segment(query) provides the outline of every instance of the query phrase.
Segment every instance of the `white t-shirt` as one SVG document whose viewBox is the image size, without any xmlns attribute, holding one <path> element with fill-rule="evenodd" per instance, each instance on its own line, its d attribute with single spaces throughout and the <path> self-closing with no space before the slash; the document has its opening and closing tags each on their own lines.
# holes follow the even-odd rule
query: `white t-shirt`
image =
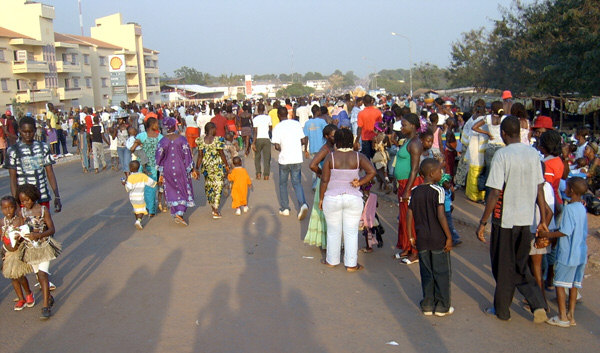
<svg viewBox="0 0 600 353">
<path fill-rule="evenodd" d="M 438 113 L 438 126 L 444 125 L 448 117 L 446 114 Z"/>
<path fill-rule="evenodd" d="M 270 116 L 263 114 L 257 116 L 253 118 L 253 125 L 257 130 L 257 134 L 256 139 L 263 138 L 269 138 L 269 128 L 272 124 L 272 122 Z"/>
<path fill-rule="evenodd" d="M 200 129 L 201 136 L 205 136 L 205 125 L 210 121 L 212 117 L 209 115 L 204 114 L 200 113 L 196 119 L 197 125 Z"/>
<path fill-rule="evenodd" d="M 104 122 L 108 122 L 110 119 L 110 114 L 107 112 L 102 112 L 101 115 L 101 121 Z"/>
<path fill-rule="evenodd" d="M 186 115 L 185 118 L 185 122 L 187 127 L 196 128 L 198 127 L 197 123 L 195 119 L 194 115 Z"/>
<path fill-rule="evenodd" d="M 395 131 L 400 132 L 401 130 L 402 125 L 402 121 L 401 120 L 397 120 L 399 121 L 394 122 L 392 127 L 393 131 Z"/>
<path fill-rule="evenodd" d="M 543 188 L 545 201 L 549 207 L 554 213 L 555 205 L 555 201 L 554 192 L 552 187 L 550 183 L 544 182 Z M 539 207 L 536 203 L 536 208 L 532 225 L 531 225 L 530 230 L 534 235 L 537 231 L 537 227 L 540 222 L 540 212 Z M 557 228 L 555 224 L 554 216 L 553 216 L 548 226 L 549 231 L 553 231 Z"/>
<path fill-rule="evenodd" d="M 587 141 L 579 147 L 578 145 L 575 154 L 575 158 L 583 158 L 584 156 L 584 152 L 586 147 L 588 143 Z"/>
<path fill-rule="evenodd" d="M 296 114 L 300 123 L 301 127 L 304 127 L 306 121 L 308 121 L 311 112 L 308 106 L 301 106 L 296 109 Z"/>
<path fill-rule="evenodd" d="M 79 115 L 80 124 L 85 124 L 85 117 L 88 115 L 82 112 L 80 112 Z"/>
<path fill-rule="evenodd" d="M 278 163 L 283 165 L 292 164 L 299 164 L 303 162 L 301 139 L 305 137 L 303 130 L 298 121 L 294 120 L 286 119 L 277 124 L 273 130 L 272 135 L 272 143 L 280 144 L 281 150 L 279 154 Z"/>
</svg>

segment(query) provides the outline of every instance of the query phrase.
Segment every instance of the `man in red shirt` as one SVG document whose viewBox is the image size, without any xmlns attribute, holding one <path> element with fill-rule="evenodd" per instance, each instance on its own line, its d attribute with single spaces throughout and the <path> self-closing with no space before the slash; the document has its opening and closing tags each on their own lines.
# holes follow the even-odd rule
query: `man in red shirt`
<svg viewBox="0 0 600 353">
<path fill-rule="evenodd" d="M 362 140 L 361 152 L 370 159 L 372 158 L 375 152 L 372 145 L 372 141 L 376 135 L 374 131 L 375 124 L 380 121 L 382 121 L 382 114 L 380 110 L 373 106 L 374 100 L 370 95 L 367 95 L 362 99 L 365 106 L 364 110 L 358 114 L 358 124 L 357 135 L 355 138 L 355 148 L 358 148 L 360 139 Z"/>
<path fill-rule="evenodd" d="M 221 137 L 225 137 L 226 127 L 227 123 L 227 119 L 222 115 L 220 114 L 221 110 L 220 108 L 216 107 L 214 109 L 215 116 L 210 121 L 216 125 L 216 136 Z"/>
<path fill-rule="evenodd" d="M 86 132 L 88 135 L 91 134 L 91 129 L 93 125 L 93 119 L 91 115 L 91 108 L 86 107 L 85 106 L 83 110 L 86 115 L 84 119 L 85 119 L 86 128 Z"/>
</svg>

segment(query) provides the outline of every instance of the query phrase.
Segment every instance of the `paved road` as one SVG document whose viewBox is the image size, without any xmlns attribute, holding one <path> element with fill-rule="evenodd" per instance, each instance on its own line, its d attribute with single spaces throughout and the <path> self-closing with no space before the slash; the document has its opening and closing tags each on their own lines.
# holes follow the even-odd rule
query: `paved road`
<svg viewBox="0 0 600 353">
<path fill-rule="evenodd" d="M 64 253 L 51 265 L 52 279 L 58 286 L 53 318 L 46 322 L 38 321 L 40 305 L 18 312 L 12 310 L 13 291 L 8 280 L 0 278 L 0 352 L 281 352 L 465 352 L 596 351 L 600 340 L 600 300 L 594 295 L 600 288 L 600 281 L 593 275 L 584 281 L 584 301 L 576 310 L 577 328 L 562 329 L 530 323 L 531 316 L 515 303 L 512 322 L 504 322 L 485 316 L 481 310 L 491 301 L 493 288 L 487 247 L 474 240 L 472 227 L 458 226 L 466 242 L 453 252 L 453 303 L 456 313 L 446 318 L 424 317 L 419 313 L 420 287 L 418 265 L 406 266 L 393 261 L 397 208 L 393 203 L 382 200 L 378 209 L 386 229 L 384 248 L 358 258 L 367 269 L 351 275 L 342 268 L 329 269 L 320 264 L 321 251 L 301 243 L 308 221 L 297 222 L 294 210 L 289 218 L 277 215 L 276 180 L 256 182 L 250 197 L 250 213 L 239 217 L 233 215 L 228 197 L 224 202 L 222 220 L 212 220 L 200 182 L 194 183 L 198 206 L 189 212 L 190 226 L 185 228 L 174 224 L 168 214 L 160 214 L 149 222 L 143 231 L 135 231 L 127 195 L 120 184 L 119 173 L 81 174 L 78 162 L 56 166 L 65 211 L 53 217 L 58 229 L 56 238 L 64 243 Z M 303 176 L 307 197 L 312 200 L 308 172 Z M 8 179 L 0 179 L 0 193 L 8 194 Z M 247 159 L 246 164 L 250 175 L 254 175 L 253 164 Z M 401 346 L 385 345 L 394 340 Z M 551 301 L 552 312 L 556 311 L 556 304 Z"/>
</svg>

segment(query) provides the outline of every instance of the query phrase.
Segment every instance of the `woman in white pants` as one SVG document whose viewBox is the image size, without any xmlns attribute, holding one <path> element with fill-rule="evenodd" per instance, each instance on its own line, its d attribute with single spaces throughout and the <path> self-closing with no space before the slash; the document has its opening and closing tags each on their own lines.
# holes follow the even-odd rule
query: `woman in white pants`
<svg viewBox="0 0 600 353">
<path fill-rule="evenodd" d="M 342 235 L 344 240 L 344 264 L 348 272 L 356 272 L 364 267 L 357 262 L 358 244 L 358 228 L 363 206 L 362 194 L 359 187 L 370 182 L 376 174 L 376 170 L 367 157 L 360 153 L 353 151 L 353 135 L 349 129 L 339 129 L 334 135 L 336 150 L 326 157 L 323 165 L 320 189 L 320 207 L 324 213 L 327 225 L 327 252 L 326 259 L 321 262 L 330 267 L 336 267 L 340 262 L 340 258 Z M 365 170 L 366 176 L 359 178 L 359 170 Z"/>
</svg>

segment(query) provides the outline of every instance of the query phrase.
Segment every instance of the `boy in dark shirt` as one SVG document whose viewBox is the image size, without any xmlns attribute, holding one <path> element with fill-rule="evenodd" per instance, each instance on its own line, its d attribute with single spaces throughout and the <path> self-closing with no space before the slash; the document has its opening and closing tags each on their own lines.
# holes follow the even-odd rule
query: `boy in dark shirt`
<svg viewBox="0 0 600 353">
<path fill-rule="evenodd" d="M 102 170 L 106 169 L 107 165 L 104 154 L 104 147 L 103 142 L 110 146 L 110 143 L 105 136 L 103 127 L 100 123 L 100 119 L 97 115 L 93 119 L 94 123 L 90 130 L 92 145 L 93 161 L 94 163 L 95 173 L 99 173 L 99 167 L 102 166 Z"/>
<path fill-rule="evenodd" d="M 420 303 L 421 309 L 424 315 L 446 316 L 453 313 L 455 309 L 451 306 L 450 289 L 451 272 L 450 253 L 452 246 L 452 239 L 446 218 L 444 206 L 445 192 L 443 188 L 436 184 L 441 180 L 442 174 L 441 164 L 436 159 L 428 158 L 420 164 L 420 174 L 424 179 L 424 183 L 412 189 L 407 216 L 407 226 L 409 239 L 412 245 L 415 246 L 415 237 L 418 252 L 423 295 L 423 299 Z M 413 222 L 416 235 L 413 234 Z"/>
</svg>

